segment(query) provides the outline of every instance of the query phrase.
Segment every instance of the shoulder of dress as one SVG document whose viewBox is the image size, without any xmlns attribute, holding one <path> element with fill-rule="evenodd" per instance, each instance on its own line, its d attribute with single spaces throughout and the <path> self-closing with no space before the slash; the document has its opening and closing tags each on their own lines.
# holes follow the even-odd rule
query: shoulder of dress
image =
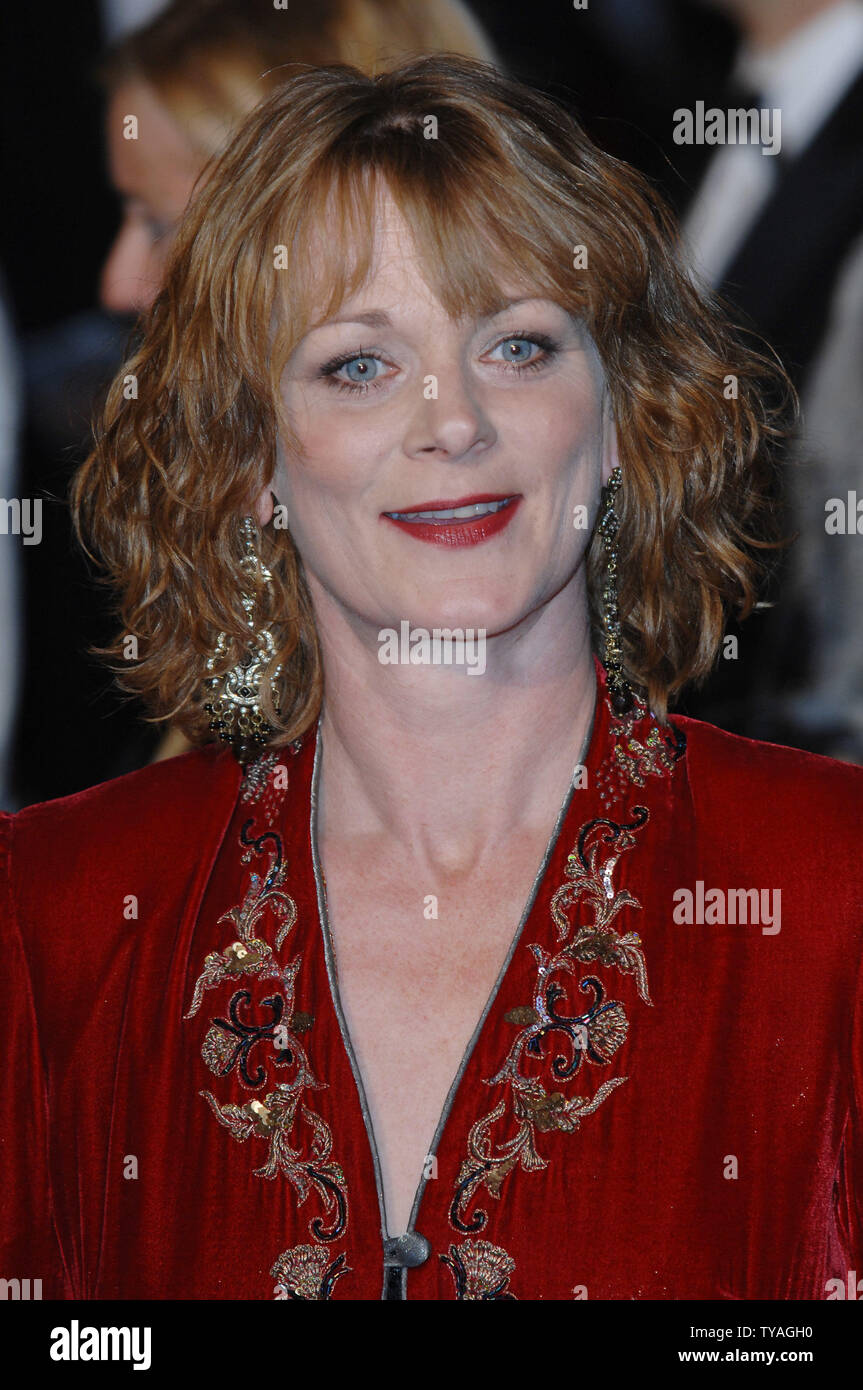
<svg viewBox="0 0 863 1390">
<path fill-rule="evenodd" d="M 720 802 L 733 809 L 736 816 L 762 821 L 768 811 L 792 814 L 796 817 L 813 814 L 839 822 L 853 814 L 859 819 L 863 810 L 863 768 L 804 750 L 742 737 L 701 721 L 673 714 L 670 721 L 686 736 L 687 772 L 696 803 Z"/>
<path fill-rule="evenodd" d="M 0 818 L 0 835 L 14 879 L 29 886 L 43 880 L 46 893 L 68 876 L 91 872 L 103 875 L 113 864 L 120 868 L 136 862 L 149 862 L 156 870 L 169 856 L 182 858 L 183 846 L 200 847 L 230 817 L 243 773 L 229 750 L 212 745 L 164 760 L 62 798 L 35 804 Z"/>
</svg>

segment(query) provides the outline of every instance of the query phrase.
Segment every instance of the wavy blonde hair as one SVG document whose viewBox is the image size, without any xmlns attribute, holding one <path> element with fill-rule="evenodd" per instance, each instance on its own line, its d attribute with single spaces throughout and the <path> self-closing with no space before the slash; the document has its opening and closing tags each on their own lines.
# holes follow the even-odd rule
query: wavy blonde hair
<svg viewBox="0 0 863 1390">
<path fill-rule="evenodd" d="M 771 513 L 769 485 L 790 391 L 780 370 L 736 336 L 718 306 L 701 294 L 681 266 L 674 222 L 643 177 L 596 148 L 569 114 L 552 101 L 479 61 L 450 54 L 421 58 L 373 78 L 341 65 L 303 71 L 256 110 L 212 169 L 180 228 L 164 286 L 144 321 L 142 342 L 116 376 L 95 429 L 94 449 L 73 480 L 71 499 L 78 535 L 117 589 L 123 632 L 106 653 L 120 660 L 129 634 L 138 640 L 138 660 L 117 665 L 121 687 L 144 698 L 155 719 L 173 718 L 195 743 L 211 738 L 203 680 L 220 630 L 230 639 L 221 670 L 236 664 L 248 640 L 239 520 L 275 475 L 278 429 L 292 448 L 300 449 L 280 411 L 279 386 L 286 359 L 320 313 L 312 294 L 329 289 L 325 318 L 364 283 L 372 266 L 375 202 L 385 186 L 413 231 L 429 281 L 448 314 L 479 317 L 500 309 L 504 275 L 559 303 L 585 324 L 600 355 L 617 430 L 624 484 L 619 497 L 619 591 L 624 669 L 661 719 L 677 690 L 711 670 L 729 609 L 746 617 L 755 600 Z M 321 660 L 302 562 L 288 531 L 266 526 L 259 537 L 274 583 L 256 586 L 257 619 L 274 633 L 279 679 L 266 681 L 263 704 L 279 747 L 303 732 L 318 715 L 322 692 Z M 597 605 L 604 573 L 602 538 L 593 533 L 586 560 L 595 642 L 601 653 Z"/>
</svg>

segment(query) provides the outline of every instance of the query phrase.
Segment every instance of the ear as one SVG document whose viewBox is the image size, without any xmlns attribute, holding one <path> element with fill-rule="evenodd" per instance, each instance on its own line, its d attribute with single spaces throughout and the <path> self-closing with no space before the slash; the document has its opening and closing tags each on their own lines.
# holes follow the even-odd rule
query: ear
<svg viewBox="0 0 863 1390">
<path fill-rule="evenodd" d="M 279 499 L 271 489 L 274 485 L 281 488 L 283 482 L 284 450 L 281 434 L 277 432 L 276 441 L 276 466 L 271 483 L 264 487 L 252 504 L 252 509 L 261 527 L 267 525 L 273 518 L 275 506 L 278 505 Z"/>
<path fill-rule="evenodd" d="M 274 497 L 268 485 L 260 493 L 253 503 L 253 511 L 261 527 L 267 525 L 273 517 L 274 507 Z"/>
</svg>

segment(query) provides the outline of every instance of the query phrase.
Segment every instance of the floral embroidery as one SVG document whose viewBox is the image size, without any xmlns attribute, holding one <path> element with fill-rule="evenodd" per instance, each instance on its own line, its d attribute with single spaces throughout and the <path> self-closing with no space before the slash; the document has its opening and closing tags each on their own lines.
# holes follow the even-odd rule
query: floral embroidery
<svg viewBox="0 0 863 1390">
<path fill-rule="evenodd" d="M 606 966 L 616 966 L 622 973 L 635 975 L 639 995 L 650 1004 L 646 969 L 640 935 L 633 931 L 620 936 L 609 923 L 625 907 L 640 909 L 640 903 L 625 889 L 615 893 L 612 878 L 622 853 L 634 846 L 636 833 L 648 822 L 649 814 L 644 806 L 634 806 L 632 810 L 632 821 L 622 824 L 603 818 L 594 818 L 580 829 L 575 848 L 566 861 L 565 873 L 569 881 L 560 887 L 552 897 L 551 912 L 559 940 L 566 940 L 573 931 L 573 923 L 568 915 L 583 898 L 593 912 L 594 922 L 581 926 L 564 953 L 566 957 L 587 964 L 595 961 Z M 601 859 L 603 849 L 610 849 L 611 853 Z"/>
<path fill-rule="evenodd" d="M 280 1171 L 295 1187 L 300 1205 L 304 1204 L 312 1185 L 321 1196 L 326 1214 L 333 1222 L 328 1228 L 318 1216 L 311 1221 L 310 1230 L 319 1240 L 332 1241 L 344 1232 L 347 1222 L 347 1200 L 345 1176 L 340 1164 L 328 1162 L 332 1148 L 332 1133 L 326 1122 L 303 1102 L 305 1089 L 323 1087 L 313 1076 L 302 1048 L 292 1039 L 291 1060 L 297 1062 L 297 1073 L 292 1082 L 281 1084 L 261 1101 L 254 1100 L 240 1106 L 233 1104 L 221 1105 L 209 1091 L 201 1092 L 221 1124 L 229 1130 L 239 1143 L 253 1136 L 268 1139 L 268 1156 L 263 1166 L 254 1170 L 254 1175 L 274 1179 Z M 298 1112 L 310 1131 L 308 1157 L 290 1143 Z"/>
<path fill-rule="evenodd" d="M 249 1073 L 250 1054 L 257 1043 L 266 1040 L 273 1042 L 282 1035 L 278 1034 L 285 1005 L 284 999 L 278 994 L 261 1000 L 261 1006 L 271 1009 L 271 1020 L 262 1024 L 246 1023 L 240 1016 L 240 1009 L 251 1002 L 251 994 L 247 989 L 234 993 L 229 1006 L 229 1019 L 216 1018 L 208 1031 L 201 1049 L 201 1055 L 209 1069 L 217 1076 L 225 1076 L 237 1066 L 240 1083 L 250 1089 L 257 1089 L 266 1082 L 266 1068 L 258 1065 L 254 1074 Z M 275 1066 L 287 1065 L 291 1059 L 288 1055 L 275 1058 Z"/>
<path fill-rule="evenodd" d="M 485 1209 L 468 1210 L 481 1189 L 499 1200 L 506 1177 L 518 1166 L 527 1173 L 548 1167 L 537 1146 L 537 1135 L 554 1130 L 571 1133 L 629 1078 L 622 1075 L 602 1082 L 592 1094 L 566 1096 L 553 1082 L 567 1084 L 589 1066 L 608 1065 L 627 1039 L 629 1022 L 622 1003 L 606 996 L 605 986 L 594 973 L 578 979 L 578 990 L 589 997 L 579 1013 L 566 1013 L 567 992 L 564 982 L 586 964 L 617 968 L 621 975 L 633 975 L 640 999 L 651 1005 L 642 941 L 637 931 L 618 932 L 612 922 L 624 908 L 640 910 L 640 903 L 626 889 L 614 890 L 614 875 L 622 855 L 636 845 L 636 837 L 650 819 L 646 806 L 633 806 L 625 823 L 598 816 L 583 825 L 565 867 L 566 881 L 552 896 L 551 914 L 561 948 L 554 955 L 536 943 L 528 945 L 537 965 L 532 1003 L 511 1008 L 503 1018 L 520 1029 L 501 1068 L 485 1084 L 507 1088 L 496 1106 L 472 1125 L 467 1140 L 467 1156 L 460 1166 L 450 1209 L 450 1224 L 466 1234 L 483 1230 L 489 1218 Z M 685 740 L 675 731 L 666 739 L 655 729 L 633 736 L 634 723 L 648 716 L 635 712 L 617 721 L 629 741 L 617 765 L 622 775 L 641 787 L 646 776 L 670 772 L 685 749 Z M 539 1061 L 548 1075 L 547 1083 L 524 1069 L 528 1061 Z M 505 1120 L 509 1137 L 496 1140 L 492 1131 Z M 578 911 L 588 913 L 593 920 L 576 922 Z M 561 1043 L 558 1049 L 546 1047 L 551 1040 Z"/>
<path fill-rule="evenodd" d="M 508 1291 L 509 1279 L 515 1269 L 515 1262 L 503 1249 L 483 1240 L 463 1242 L 461 1246 L 450 1245 L 448 1255 L 441 1254 L 439 1258 L 449 1268 L 454 1280 L 457 1300 L 515 1300 L 515 1295 Z"/>
<path fill-rule="evenodd" d="M 253 934 L 257 924 L 267 911 L 271 911 L 280 924 L 275 939 L 275 949 L 279 950 L 286 936 L 296 922 L 297 908 L 293 900 L 282 888 L 286 871 L 281 840 L 274 832 L 268 831 L 253 839 L 248 836 L 254 822 L 250 819 L 242 826 L 239 843 L 247 847 L 242 862 L 250 862 L 251 853 L 269 852 L 270 862 L 265 876 L 252 872 L 242 904 L 227 911 L 218 920 L 218 925 L 227 920 L 234 925 L 239 937 L 224 952 L 210 952 L 205 958 L 204 967 L 196 983 L 190 1008 L 184 1016 L 187 1020 L 195 1015 L 200 1007 L 205 991 L 215 988 L 227 978 L 244 974 L 278 976 L 279 968 L 268 943 Z"/>
<path fill-rule="evenodd" d="M 624 715 L 615 714 L 609 700 L 611 751 L 597 771 L 597 784 L 603 806 L 607 808 L 623 797 L 628 785 L 644 786 L 649 775 L 661 777 L 670 772 L 685 750 L 685 735 L 672 726 L 662 729 L 642 700 L 636 698 L 633 708 Z"/>
<path fill-rule="evenodd" d="M 348 1220 L 347 1182 L 341 1166 L 332 1159 L 333 1138 L 329 1125 L 309 1104 L 308 1093 L 326 1087 L 315 1075 L 301 1037 L 313 1027 L 313 1016 L 294 1007 L 302 957 L 298 955 L 282 964 L 278 955 L 297 919 L 297 906 L 285 887 L 286 867 L 282 838 L 272 829 L 254 834 L 254 818 L 244 822 L 239 837 L 245 865 L 265 857 L 265 869 L 253 868 L 241 903 L 222 914 L 217 924 L 228 924 L 237 938 L 223 950 L 208 953 L 194 989 L 187 1020 L 199 1012 L 205 993 L 229 981 L 236 985 L 223 1014 L 211 1020 L 201 1046 L 201 1058 L 211 1073 L 221 1079 L 234 1074 L 242 1089 L 260 1093 L 244 1103 L 222 1102 L 209 1090 L 199 1091 L 218 1121 L 239 1142 L 263 1140 L 267 1143 L 266 1159 L 252 1174 L 272 1180 L 282 1175 L 293 1185 L 299 1206 L 315 1191 L 323 1209 L 309 1220 L 309 1232 L 320 1245 L 299 1245 L 279 1256 L 271 1271 L 285 1298 L 328 1299 L 337 1279 L 348 1271 L 345 1254 L 335 1257 L 329 1245 L 346 1231 Z M 271 752 L 258 761 L 267 769 L 244 781 L 241 800 L 257 802 L 272 816 L 278 802 L 269 783 L 286 771 Z M 266 996 L 256 1001 L 246 983 L 253 978 L 274 981 Z M 282 1072 L 271 1077 L 270 1066 Z"/>
<path fill-rule="evenodd" d="M 267 792 L 274 789 L 274 774 L 279 758 L 279 752 L 273 749 L 264 752 L 257 758 L 246 764 L 240 794 L 242 801 L 246 803 L 260 803 Z M 291 747 L 292 751 L 298 751 L 302 740 L 297 740 Z"/>
<path fill-rule="evenodd" d="M 305 1244 L 289 1249 L 279 1256 L 270 1271 L 271 1276 L 279 1281 L 274 1292 L 277 1298 L 304 1301 L 329 1301 L 336 1280 L 348 1271 L 344 1253 L 331 1261 L 332 1252 L 323 1247 Z"/>
</svg>

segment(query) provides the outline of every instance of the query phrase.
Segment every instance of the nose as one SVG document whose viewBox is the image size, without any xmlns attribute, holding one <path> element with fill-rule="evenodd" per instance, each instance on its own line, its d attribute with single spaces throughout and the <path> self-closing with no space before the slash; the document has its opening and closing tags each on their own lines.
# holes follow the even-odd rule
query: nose
<svg viewBox="0 0 863 1390">
<path fill-rule="evenodd" d="M 145 228 L 126 220 L 122 225 L 110 249 L 102 269 L 99 288 L 99 298 L 102 307 L 110 313 L 140 313 L 151 305 L 159 289 L 159 277 L 150 239 Z"/>
<path fill-rule="evenodd" d="M 443 455 L 454 461 L 460 460 L 472 451 L 483 452 L 495 439 L 495 431 L 472 386 L 463 365 L 459 363 L 425 375 L 420 400 L 410 422 L 404 444 L 405 452 L 410 456 L 417 457 L 433 453 Z"/>
</svg>

